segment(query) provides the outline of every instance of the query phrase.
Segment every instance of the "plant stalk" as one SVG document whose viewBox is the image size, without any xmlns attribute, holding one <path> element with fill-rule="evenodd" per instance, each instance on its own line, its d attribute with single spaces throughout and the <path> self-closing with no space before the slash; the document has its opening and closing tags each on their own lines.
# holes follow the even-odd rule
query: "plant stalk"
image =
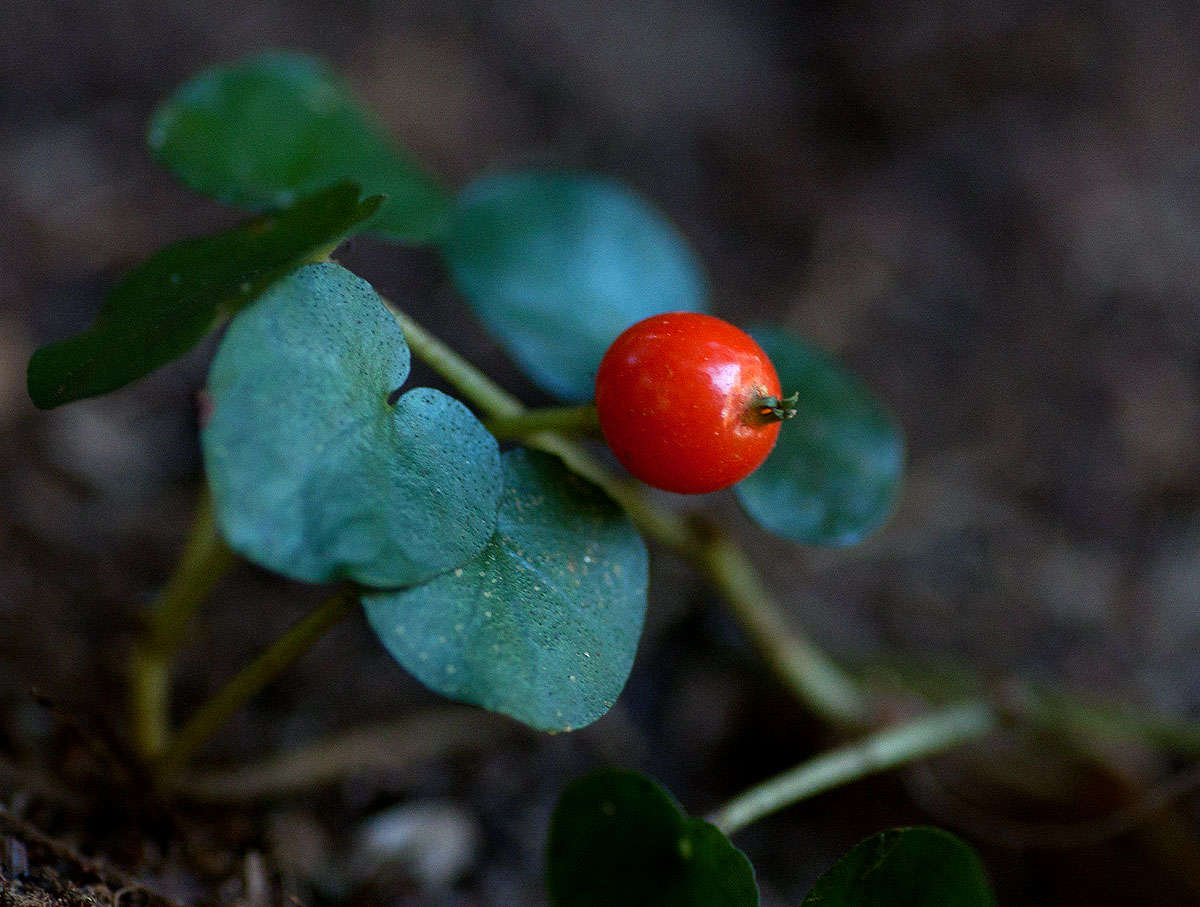
<svg viewBox="0 0 1200 907">
<path fill-rule="evenodd" d="M 180 730 L 168 747 L 159 765 L 159 778 L 168 779 L 179 771 L 202 745 L 237 711 L 281 672 L 302 655 L 331 628 L 352 612 L 357 594 L 351 587 L 335 593 L 278 639 L 264 652 L 239 673 L 201 707 Z"/>
<path fill-rule="evenodd" d="M 817 646 L 808 638 L 797 633 L 764 584 L 759 573 L 745 551 L 727 533 L 707 521 L 698 525 L 685 553 L 706 576 L 711 586 L 721 594 L 744 632 L 777 676 L 784 679 L 791 690 L 803 701 L 820 704 L 819 712 L 832 721 L 845 727 L 863 726 L 869 718 L 867 701 L 859 686 Z"/>
<path fill-rule="evenodd" d="M 598 415 L 594 404 L 578 406 L 551 407 L 532 409 L 509 416 L 494 416 L 483 421 L 486 429 L 499 439 L 521 439 L 534 434 L 550 432 L 563 436 L 601 437 Z"/>
<path fill-rule="evenodd" d="M 824 753 L 746 791 L 712 813 L 707 819 L 728 836 L 761 818 L 809 797 L 862 778 L 942 752 L 985 735 L 996 726 L 996 718 L 992 709 L 982 703 L 974 702 L 950 707 L 927 715 L 902 725 L 881 730 L 858 742 Z"/>
<path fill-rule="evenodd" d="M 138 752 L 148 760 L 157 757 L 167 745 L 170 731 L 170 669 L 174 656 L 182 641 L 190 618 L 235 561 L 235 555 L 225 546 L 216 529 L 210 495 L 205 489 L 200 498 L 187 543 L 174 572 L 148 609 L 144 631 L 130 656 L 129 717 L 134 744 Z"/>
<path fill-rule="evenodd" d="M 505 391 L 449 347 L 432 335 L 389 300 L 383 298 L 384 302 L 397 321 L 412 352 L 455 387 L 462 396 L 488 417 L 502 417 L 518 415 L 524 412 L 525 408 L 519 399 Z"/>
</svg>

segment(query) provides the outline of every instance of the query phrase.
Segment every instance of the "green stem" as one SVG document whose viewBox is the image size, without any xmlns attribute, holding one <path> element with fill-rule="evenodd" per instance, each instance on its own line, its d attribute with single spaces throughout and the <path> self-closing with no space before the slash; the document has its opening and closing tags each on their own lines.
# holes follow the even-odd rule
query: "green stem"
<svg viewBox="0 0 1200 907">
<path fill-rule="evenodd" d="M 727 534 L 711 523 L 704 523 L 686 553 L 728 603 L 731 611 L 752 643 L 758 648 L 769 666 L 803 701 L 820 704 L 820 713 L 843 726 L 864 725 L 869 717 L 867 702 L 858 684 L 807 638 L 796 633 L 787 617 L 771 595 L 746 552 Z"/>
<path fill-rule="evenodd" d="M 517 398 L 505 391 L 480 372 L 458 354 L 424 329 L 421 325 L 410 318 L 391 301 L 383 300 L 401 327 L 407 343 L 412 352 L 455 387 L 462 396 L 489 417 L 520 415 L 526 409 Z"/>
<path fill-rule="evenodd" d="M 526 445 L 558 456 L 573 471 L 600 487 L 624 509 L 641 533 L 682 554 L 688 551 L 693 541 L 693 529 L 690 521 L 676 512 L 656 505 L 646 497 L 640 484 L 633 480 L 616 476 L 580 445 L 553 433 L 543 433 L 528 437 L 523 441 Z"/>
<path fill-rule="evenodd" d="M 1040 729 L 1061 736 L 1073 734 L 1088 740 L 1146 741 L 1164 750 L 1183 755 L 1200 755 L 1200 726 L 1173 718 L 1111 705 L 1081 702 L 1060 693 L 1027 685 L 1009 690 L 1003 698 L 1004 703 L 1014 716 L 1022 718 Z"/>
<path fill-rule="evenodd" d="M 154 759 L 165 747 L 169 738 L 170 668 L 172 660 L 182 641 L 191 616 L 233 564 L 236 558 L 221 540 L 216 529 L 210 497 L 206 490 L 199 501 L 188 541 L 174 572 L 148 610 L 144 633 L 135 646 L 130 658 L 129 716 L 134 744 L 143 758 Z"/>
<path fill-rule="evenodd" d="M 752 642 L 762 651 L 768 663 L 792 691 L 820 716 L 844 726 L 857 726 L 867 719 L 867 702 L 857 684 L 794 627 L 764 585 L 750 561 L 732 539 L 701 521 L 686 519 L 653 503 L 634 482 L 619 479 L 595 460 L 583 447 L 553 432 L 543 431 L 524 436 L 525 444 L 560 456 L 570 468 L 607 491 L 627 512 L 642 533 L 677 552 L 696 566 L 729 602 L 732 612 Z M 488 419 L 516 420 L 529 414 L 522 404 L 393 305 L 387 303 L 403 330 L 411 351 L 451 384 Z"/>
<path fill-rule="evenodd" d="M 352 612 L 356 597 L 354 589 L 343 589 L 324 601 L 319 607 L 296 624 L 204 704 L 180 730 L 166 751 L 159 766 L 160 777 L 169 778 L 185 765 L 190 758 L 234 713 L 305 652 L 332 627 Z"/>
<path fill-rule="evenodd" d="M 984 704 L 976 702 L 950 707 L 904 724 L 877 732 L 856 743 L 827 752 L 748 790 L 712 813 L 707 819 L 729 836 L 763 817 L 811 796 L 882 771 L 940 753 L 991 732 L 996 723 L 994 712 Z"/>
<path fill-rule="evenodd" d="M 551 407 L 527 410 L 522 413 L 506 416 L 495 416 L 485 420 L 484 425 L 497 439 L 520 439 L 543 432 L 552 432 L 561 436 L 599 437 L 601 433 L 597 412 L 594 405 L 588 404 L 583 406 Z"/>
</svg>

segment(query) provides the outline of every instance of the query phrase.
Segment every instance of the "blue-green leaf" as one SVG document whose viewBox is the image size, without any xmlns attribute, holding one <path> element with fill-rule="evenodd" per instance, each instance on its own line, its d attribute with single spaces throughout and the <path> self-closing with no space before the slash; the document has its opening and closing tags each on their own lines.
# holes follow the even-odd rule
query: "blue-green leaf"
<svg viewBox="0 0 1200 907">
<path fill-rule="evenodd" d="M 425 242 L 441 228 L 448 198 L 410 153 L 392 142 L 376 119 L 363 107 L 342 82 L 319 61 L 293 53 L 272 52 L 206 69 L 185 83 L 157 108 L 149 124 L 148 141 L 157 158 L 190 186 L 226 202 L 256 210 L 288 204 L 291 199 L 340 180 L 355 180 L 369 193 L 388 196 L 369 228 L 399 241 Z"/>
<path fill-rule="evenodd" d="M 365 596 L 362 601 L 371 626 L 392 655 L 424 684 L 445 696 L 504 713 L 540 730 L 572 730 L 596 720 L 609 709 L 625 684 L 632 664 L 644 618 L 647 571 L 646 548 L 622 509 L 597 488 L 567 470 L 557 458 L 525 450 L 512 450 L 503 456 L 505 485 L 496 533 L 484 551 L 472 561 L 421 586 L 406 591 Z"/>
<path fill-rule="evenodd" d="M 736 486 L 736 494 L 751 517 L 772 532 L 799 543 L 834 546 L 854 544 L 882 524 L 890 514 L 898 497 L 905 461 L 903 436 L 897 423 L 863 382 L 831 357 L 774 328 L 761 327 L 749 330 L 775 364 L 784 393 L 799 392 L 796 418 L 783 424 L 775 449 L 760 468 Z"/>
<path fill-rule="evenodd" d="M 454 281 L 477 314 L 521 366 L 543 388 L 565 399 L 584 401 L 592 398 L 596 368 L 609 344 L 629 325 L 653 314 L 670 311 L 707 311 L 707 286 L 700 264 L 678 232 L 656 209 L 617 182 L 592 175 L 545 172 L 515 172 L 484 177 L 467 186 L 457 198 L 443 250 Z"/>
<path fill-rule="evenodd" d="M 323 582 L 344 578 L 379 587 L 415 584 L 468 560 L 481 550 L 494 531 L 502 480 L 497 443 L 461 403 L 435 390 L 417 387 L 389 405 L 389 395 L 408 378 L 410 354 L 400 329 L 370 285 L 332 263 L 309 266 L 284 279 L 233 321 L 212 363 L 208 385 L 212 411 L 201 436 L 218 525 L 231 548 L 258 564 L 300 581 Z"/>
<path fill-rule="evenodd" d="M 254 219 L 228 232 L 170 245 L 127 274 L 109 295 L 90 330 L 36 351 L 30 361 L 27 376 L 29 396 L 38 407 L 46 408 L 115 390 L 182 356 L 216 325 L 254 299 L 272 283 L 344 238 L 378 210 L 381 198 L 359 201 L 359 187 L 344 182 L 307 197 L 286 210 Z"/>
<path fill-rule="evenodd" d="M 855 846 L 821 877 L 802 903 L 802 907 L 995 907 L 996 900 L 981 861 L 973 849 L 950 833 L 929 826 L 888 830 L 872 836 Z"/>
<path fill-rule="evenodd" d="M 604 770 L 572 782 L 561 797 L 552 818 L 548 850 L 548 885 L 553 906 L 562 907 L 752 907 L 759 902 L 752 864 L 713 824 L 687 817 L 666 791 L 649 778 L 631 771 Z"/>
</svg>

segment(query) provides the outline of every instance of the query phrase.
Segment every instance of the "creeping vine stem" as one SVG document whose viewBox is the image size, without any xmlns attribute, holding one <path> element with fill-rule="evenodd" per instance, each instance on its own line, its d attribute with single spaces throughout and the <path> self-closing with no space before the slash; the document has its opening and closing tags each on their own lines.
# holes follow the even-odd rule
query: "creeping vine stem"
<svg viewBox="0 0 1200 907">
<path fill-rule="evenodd" d="M 568 467 L 602 488 L 623 507 L 642 533 L 691 562 L 723 597 L 745 633 L 781 681 L 818 716 L 844 730 L 870 729 L 877 719 L 860 685 L 791 624 L 742 548 L 714 522 L 698 516 L 684 516 L 653 503 L 636 482 L 615 476 L 583 447 L 551 429 L 585 433 L 591 419 L 586 407 L 528 411 L 522 404 L 388 301 L 412 351 L 456 388 L 500 434 L 561 457 Z M 166 734 L 167 668 L 189 615 L 233 560 L 212 526 L 211 506 L 205 498 L 183 560 L 152 613 L 147 639 L 134 659 L 134 727 L 143 754 L 156 765 L 160 781 L 177 783 L 185 763 L 227 719 L 335 624 L 352 612 L 357 590 L 346 586 L 303 619 L 203 705 L 172 740 Z M 987 734 L 996 726 L 1002 710 L 977 699 L 945 708 L 896 726 L 879 729 L 857 742 L 821 755 L 744 793 L 713 814 L 712 821 L 729 834 L 787 805 L 858 778 L 932 755 Z M 1004 711 L 1067 734 L 1146 739 L 1180 751 L 1200 751 L 1200 733 L 1190 726 L 1138 718 L 1127 713 L 1039 695 L 1028 689 L 1025 696 L 1008 696 Z"/>
<path fill-rule="evenodd" d="M 198 502 L 189 538 L 174 572 L 148 610 L 145 630 L 130 657 L 130 724 L 135 747 L 142 757 L 152 761 L 167 747 L 169 735 L 170 665 L 182 641 L 190 617 L 234 563 L 236 558 L 220 538 L 216 529 L 210 495 L 205 491 Z"/>
<path fill-rule="evenodd" d="M 856 682 L 792 626 L 759 577 L 750 560 L 732 538 L 708 521 L 689 519 L 651 503 L 635 482 L 619 479 L 597 462 L 581 445 L 546 430 L 545 421 L 535 413 L 529 414 L 523 405 L 389 301 L 384 300 L 402 328 L 411 351 L 442 376 L 487 418 L 502 419 L 509 435 L 521 434 L 526 445 L 559 455 L 569 467 L 602 488 L 624 507 L 639 530 L 693 563 L 727 601 L 734 616 L 774 671 L 801 700 L 823 718 L 842 726 L 859 726 L 868 720 L 867 702 Z M 523 432 L 517 432 L 525 415 L 529 416 Z"/>
</svg>

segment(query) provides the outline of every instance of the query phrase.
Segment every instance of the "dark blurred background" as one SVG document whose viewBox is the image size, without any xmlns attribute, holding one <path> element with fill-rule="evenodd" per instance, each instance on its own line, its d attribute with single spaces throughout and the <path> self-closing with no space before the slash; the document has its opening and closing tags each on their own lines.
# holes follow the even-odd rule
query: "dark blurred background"
<svg viewBox="0 0 1200 907">
<path fill-rule="evenodd" d="M 830 744 L 832 738 L 776 685 L 713 598 L 681 564 L 658 552 L 647 631 L 628 689 L 609 717 L 578 733 L 539 737 L 485 720 L 442 758 L 407 763 L 262 801 L 172 810 L 140 804 L 110 733 L 120 725 L 124 666 L 139 614 L 177 555 L 201 481 L 194 406 L 211 348 L 114 395 L 40 414 L 24 395 L 24 366 L 34 347 L 86 327 L 120 273 L 168 242 L 233 224 L 239 215 L 189 191 L 153 166 L 142 139 L 152 106 L 197 68 L 272 46 L 310 51 L 329 58 L 400 139 L 454 186 L 489 167 L 545 163 L 597 170 L 629 182 L 673 217 L 708 265 L 718 313 L 736 322 L 772 318 L 844 358 L 895 408 L 908 434 L 912 462 L 901 509 L 887 529 L 853 550 L 803 551 L 752 529 L 725 494 L 703 501 L 746 538 L 796 622 L 844 659 L 880 677 L 971 675 L 990 686 L 1025 677 L 1092 698 L 1200 721 L 1200 135 L 1200 8 L 1192 3 L 1005 3 L 896 0 L 800 4 L 699 0 L 454 2 L 10 2 L 0 5 L 0 791 L 10 808 L 86 853 L 104 856 L 186 902 L 515 905 L 543 903 L 542 850 L 550 808 L 569 778 L 611 762 L 658 776 L 695 815 Z M 892 825 L 925 822 L 949 826 L 980 847 L 1006 904 L 1200 904 L 1198 799 L 1180 784 L 1166 806 L 1154 797 L 1187 765 L 1132 742 L 1087 755 L 1008 737 L 910 774 L 893 774 L 800 804 L 736 837 L 757 866 L 766 905 L 797 905 L 816 875 L 861 836 Z M 248 709 L 203 754 L 212 765 L 251 761 L 336 732 L 446 706 L 410 680 L 355 618 L 337 629 Z M 323 595 L 239 566 L 199 617 L 177 675 L 181 717 Z M 434 254 L 358 239 L 338 257 L 529 402 L 545 402 L 456 299 Z M 1137 811 L 1138 821 L 1104 824 L 1120 809 Z"/>
</svg>

